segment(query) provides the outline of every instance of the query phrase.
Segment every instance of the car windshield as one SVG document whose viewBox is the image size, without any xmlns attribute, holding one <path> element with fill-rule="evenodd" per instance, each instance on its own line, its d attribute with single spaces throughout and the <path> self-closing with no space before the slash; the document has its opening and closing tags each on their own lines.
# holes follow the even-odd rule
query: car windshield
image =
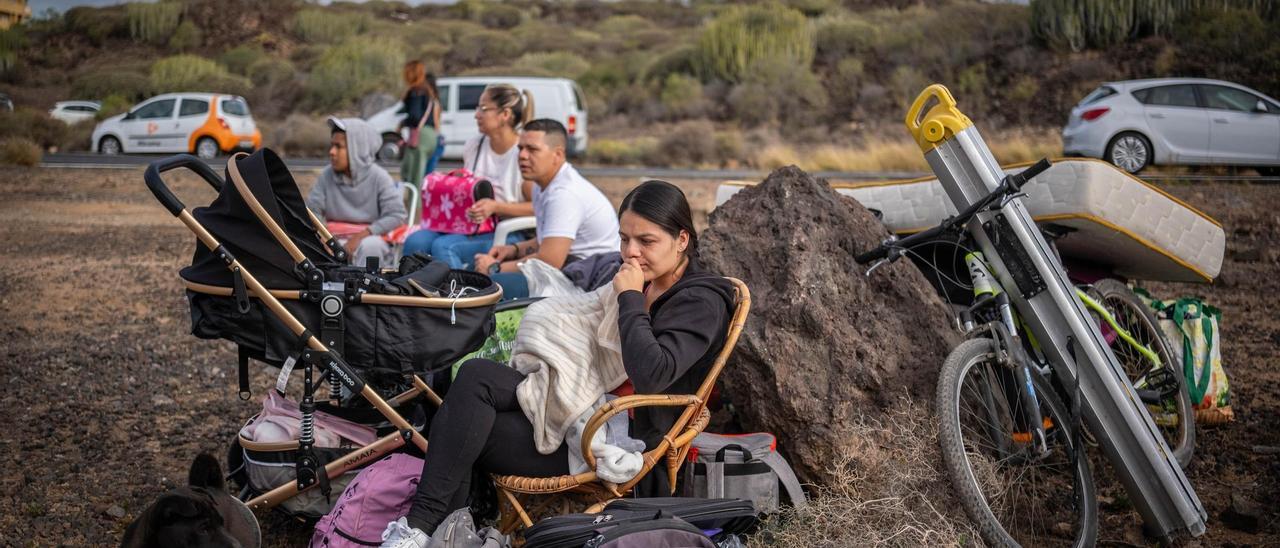
<svg viewBox="0 0 1280 548">
<path fill-rule="evenodd" d="M 249 108 L 246 102 L 240 99 L 226 99 L 221 102 L 221 109 L 224 113 L 237 116 L 249 116 Z"/>
</svg>

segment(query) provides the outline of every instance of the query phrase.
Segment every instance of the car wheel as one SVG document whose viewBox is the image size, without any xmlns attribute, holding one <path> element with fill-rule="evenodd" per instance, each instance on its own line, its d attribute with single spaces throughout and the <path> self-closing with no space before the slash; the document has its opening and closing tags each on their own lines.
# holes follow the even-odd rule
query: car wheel
<svg viewBox="0 0 1280 548">
<path fill-rule="evenodd" d="M 400 136 L 395 134 L 384 134 L 383 138 L 383 142 L 377 154 L 378 160 L 389 161 L 397 161 L 401 159 L 402 151 L 400 144 Z"/>
<path fill-rule="evenodd" d="M 119 140 L 111 136 L 107 136 L 100 140 L 98 149 L 100 154 L 107 155 L 116 155 L 121 154 L 122 148 Z"/>
<path fill-rule="evenodd" d="M 1105 159 L 1129 173 L 1134 174 L 1139 172 L 1151 163 L 1153 155 L 1152 145 L 1143 135 L 1133 132 L 1126 132 L 1118 135 L 1108 145 Z"/>
<path fill-rule="evenodd" d="M 216 157 L 220 151 L 218 144 L 214 139 L 207 137 L 203 137 L 196 142 L 195 153 L 199 158 L 208 160 Z"/>
</svg>

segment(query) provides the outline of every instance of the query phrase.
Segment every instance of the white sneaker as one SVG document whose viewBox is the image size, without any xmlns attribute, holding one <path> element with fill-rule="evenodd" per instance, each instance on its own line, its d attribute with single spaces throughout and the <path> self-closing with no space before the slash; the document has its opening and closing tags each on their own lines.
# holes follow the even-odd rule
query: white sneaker
<svg viewBox="0 0 1280 548">
<path fill-rule="evenodd" d="M 389 523 L 381 536 L 382 540 L 381 548 L 426 548 L 430 540 L 429 536 L 421 530 L 408 526 L 406 518 L 402 517 L 396 521 Z"/>
</svg>

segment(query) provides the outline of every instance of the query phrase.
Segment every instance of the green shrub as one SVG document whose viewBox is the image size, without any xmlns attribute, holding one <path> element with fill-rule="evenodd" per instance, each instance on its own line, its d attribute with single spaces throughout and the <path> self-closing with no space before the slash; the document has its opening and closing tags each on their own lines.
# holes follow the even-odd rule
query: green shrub
<svg viewBox="0 0 1280 548">
<path fill-rule="evenodd" d="M 21 27 L 12 28 L 0 30 L 0 73 L 8 72 L 17 66 L 19 58 L 18 51 L 26 46 L 27 41 L 25 33 Z"/>
<path fill-rule="evenodd" d="M 129 17 L 123 10 L 108 8 L 97 8 L 80 6 L 69 9 L 63 16 L 63 20 L 69 32 L 87 37 L 94 46 L 102 46 L 108 38 L 123 38 L 129 36 L 130 30 Z"/>
<path fill-rule="evenodd" d="M 771 92 L 765 84 L 748 82 L 736 85 L 732 88 L 727 98 L 728 105 L 734 118 L 748 126 L 757 126 L 773 121 L 775 102 Z"/>
<path fill-rule="evenodd" d="M 628 83 L 630 79 L 625 68 L 615 59 L 609 59 L 592 64 L 590 68 L 578 76 L 577 81 L 584 89 L 609 90 Z"/>
<path fill-rule="evenodd" d="M 1035 77 L 1025 75 L 1016 79 L 1013 86 L 1008 90 L 1008 98 L 1016 102 L 1025 102 L 1033 98 L 1039 91 L 1040 87 Z"/>
<path fill-rule="evenodd" d="M 901 113 L 905 113 L 912 103 L 930 82 L 920 70 L 912 66 L 903 65 L 895 68 L 890 77 L 889 88 L 894 97 L 895 105 L 899 108 Z"/>
<path fill-rule="evenodd" d="M 1178 50 L 1177 60 L 1164 62 L 1174 67 L 1172 73 L 1188 76 L 1203 76 L 1229 80 L 1253 87 L 1272 97 L 1280 95 L 1280 83 L 1275 76 L 1280 73 L 1280 40 L 1275 39 L 1280 33 L 1280 16 L 1265 20 L 1256 13 L 1244 10 L 1229 10 L 1215 11 L 1202 10 L 1187 13 L 1176 22 L 1172 31 Z"/>
<path fill-rule="evenodd" d="M 717 146 L 715 131 L 710 122 L 703 120 L 691 120 L 679 124 L 660 138 L 658 145 L 650 159 L 651 165 L 676 166 L 696 166 L 720 163 L 719 150 Z"/>
<path fill-rule="evenodd" d="M 641 79 L 648 81 L 664 81 L 671 74 L 685 74 L 690 75 L 698 73 L 698 51 L 696 47 L 688 45 L 676 47 L 654 57 L 644 68 L 641 74 Z"/>
<path fill-rule="evenodd" d="M 824 17 L 815 23 L 814 36 L 817 60 L 831 67 L 846 57 L 870 53 L 877 37 L 877 28 L 869 22 L 855 17 Z"/>
<path fill-rule="evenodd" d="M 859 91 L 865 78 L 865 71 L 863 61 L 856 57 L 849 57 L 839 60 L 828 77 L 827 84 L 833 105 L 837 110 L 837 115 L 847 115 L 856 109 Z"/>
<path fill-rule="evenodd" d="M 462 36 L 453 46 L 445 57 L 445 66 L 448 71 L 457 71 L 468 68 L 509 64 L 520 52 L 520 47 L 514 40 L 505 34 L 495 31 L 485 30 Z"/>
<path fill-rule="evenodd" d="M 589 62 L 575 54 L 564 52 L 542 52 L 525 54 L 512 63 L 514 67 L 537 69 L 554 76 L 576 79 L 592 67 Z"/>
<path fill-rule="evenodd" d="M 141 2 L 127 4 L 126 9 L 131 37 L 137 41 L 155 44 L 162 44 L 166 43 L 178 27 L 184 8 L 182 2 L 172 1 L 162 1 L 153 3 Z"/>
<path fill-rule="evenodd" d="M 657 140 L 652 138 L 642 138 L 630 140 L 622 140 L 593 138 L 586 156 L 593 162 L 611 165 L 639 165 L 645 163 L 654 155 L 653 151 L 657 148 Z"/>
<path fill-rule="evenodd" d="M 244 44 L 224 51 L 218 58 L 219 63 L 226 67 L 230 72 L 244 76 L 251 76 L 249 68 L 267 56 L 261 47 L 253 44 Z"/>
<path fill-rule="evenodd" d="M 716 154 L 720 158 L 722 163 L 726 163 L 740 159 L 744 157 L 745 146 L 742 132 L 735 130 L 726 131 L 716 132 L 715 139 Z"/>
<path fill-rule="evenodd" d="M 778 59 L 783 63 L 809 68 L 814 54 L 814 46 L 804 15 L 798 11 L 775 4 L 736 6 L 719 15 L 704 28 L 697 42 L 697 63 L 704 78 L 716 78 L 731 82 L 742 82 L 748 77 L 751 67 L 764 60 Z"/>
<path fill-rule="evenodd" d="M 169 48 L 181 52 L 189 52 L 195 50 L 201 46 L 204 40 L 203 33 L 195 24 L 190 21 L 183 21 L 174 32 L 169 40 Z"/>
<path fill-rule="evenodd" d="M 823 122 L 829 99 L 826 90 L 820 81 L 807 66 L 802 66 L 791 63 L 784 57 L 765 58 L 753 65 L 745 82 L 734 87 L 729 94 L 728 101 L 730 109 L 735 117 L 747 124 L 755 125 L 777 120 L 788 133 Z"/>
<path fill-rule="evenodd" d="M 1104 48 L 1136 38 L 1154 34 L 1168 34 L 1173 30 L 1176 21 L 1186 14 L 1200 10 L 1219 11 L 1230 9 L 1245 10 L 1262 17 L 1273 17 L 1280 12 L 1280 6 L 1273 0 L 1037 0 L 1031 3 L 1032 28 L 1037 36 L 1053 49 L 1079 51 L 1087 47 Z"/>
<path fill-rule="evenodd" d="M 623 36 L 642 31 L 654 29 L 654 24 L 649 20 L 643 17 L 636 15 L 613 15 L 603 20 L 594 26 L 593 30 L 597 33 L 603 36 Z"/>
<path fill-rule="evenodd" d="M 296 71 L 292 63 L 287 60 L 273 57 L 263 57 L 250 64 L 245 71 L 252 84 L 256 86 L 273 86 L 292 81 L 296 76 Z"/>
<path fill-rule="evenodd" d="M 7 165 L 33 167 L 39 165 L 42 158 L 42 150 L 40 146 L 30 140 L 22 138 L 7 138 L 0 142 L 0 165 Z"/>
<path fill-rule="evenodd" d="M 102 100 L 100 108 L 95 117 L 99 121 L 125 112 L 133 105 L 135 100 L 120 94 L 111 94 Z M 139 78 L 145 79 L 140 74 Z"/>
<path fill-rule="evenodd" d="M 304 41 L 314 43 L 338 43 L 354 35 L 362 34 L 369 25 L 370 19 L 366 13 L 339 11 L 321 8 L 304 9 L 293 18 L 292 27 L 294 34 Z"/>
<path fill-rule="evenodd" d="M 106 68 L 81 74 L 72 80 L 71 92 L 72 96 L 82 98 L 99 99 L 109 96 L 118 96 L 131 103 L 144 98 L 152 92 L 149 80 L 146 74 L 130 70 Z"/>
<path fill-rule="evenodd" d="M 461 71 L 458 75 L 465 76 L 510 76 L 533 77 L 551 77 L 555 75 L 543 69 L 537 67 L 506 65 L 500 65 L 498 66 L 490 66 L 468 69 Z"/>
<path fill-rule="evenodd" d="M 799 11 L 809 17 L 817 17 L 836 7 L 839 4 L 834 0 L 786 0 L 785 4 L 790 7 Z"/>
<path fill-rule="evenodd" d="M 696 78 L 680 74 L 669 74 L 663 84 L 659 99 L 668 117 L 683 118 L 700 116 L 705 110 L 705 102 L 702 84 Z"/>
<path fill-rule="evenodd" d="M 46 111 L 27 108 L 23 107 L 11 112 L 0 110 L 0 138 L 19 138 L 28 140 L 43 148 L 57 147 L 64 139 L 68 128 L 66 124 L 50 117 Z"/>
<path fill-rule="evenodd" d="M 520 24 L 523 17 L 521 10 L 513 6 L 501 4 L 489 4 L 484 7 L 480 14 L 479 19 L 482 25 L 486 27 L 505 30 L 513 28 Z"/>
<path fill-rule="evenodd" d="M 313 68 L 307 85 L 308 94 L 319 108 L 333 108 L 349 102 L 370 92 L 392 90 L 399 88 L 404 54 L 399 45 L 390 41 L 366 38 L 354 38 L 327 50 Z"/>
<path fill-rule="evenodd" d="M 230 74 L 225 68 L 214 61 L 194 55 L 184 54 L 161 59 L 151 66 L 149 81 L 153 91 L 157 93 L 204 90 L 235 94 L 244 94 L 250 86 L 248 79 Z"/>
</svg>

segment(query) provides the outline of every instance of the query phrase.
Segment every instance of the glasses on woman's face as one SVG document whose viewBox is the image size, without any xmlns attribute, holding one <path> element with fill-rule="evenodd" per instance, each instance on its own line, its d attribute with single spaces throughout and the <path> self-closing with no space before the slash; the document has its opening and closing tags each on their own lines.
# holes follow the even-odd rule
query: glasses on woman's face
<svg viewBox="0 0 1280 548">
<path fill-rule="evenodd" d="M 495 112 L 499 109 L 495 106 L 487 105 L 480 105 L 477 107 L 477 111 L 482 113 L 489 112 Z"/>
</svg>

